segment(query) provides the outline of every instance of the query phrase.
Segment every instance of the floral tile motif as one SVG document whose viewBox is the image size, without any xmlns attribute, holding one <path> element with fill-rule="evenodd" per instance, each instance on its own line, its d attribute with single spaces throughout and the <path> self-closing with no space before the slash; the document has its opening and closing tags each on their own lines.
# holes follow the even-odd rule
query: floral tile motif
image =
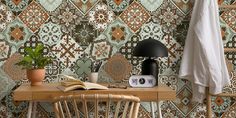
<svg viewBox="0 0 236 118">
<path fill-rule="evenodd" d="M 120 20 L 119 19 L 115 20 L 112 24 L 111 23 L 108 27 L 104 32 L 104 34 L 108 37 L 108 41 L 111 42 L 109 43 L 115 47 L 119 48 L 118 49 L 130 39 L 132 35 L 132 31 Z"/>
<path fill-rule="evenodd" d="M 161 40 L 163 37 L 164 33 L 162 31 L 162 26 L 158 24 L 153 22 L 154 21 L 150 21 L 149 23 L 144 24 L 141 28 L 139 33 L 141 37 L 142 40 L 150 38 L 150 37 L 157 40 Z"/>
<path fill-rule="evenodd" d="M 16 19 L 8 25 L 7 26 L 3 33 L 4 34 L 6 39 L 9 43 L 9 44 L 13 46 L 17 49 L 26 41 L 28 40 L 31 35 L 31 33 L 25 25 L 17 19 Z"/>
<path fill-rule="evenodd" d="M 222 39 L 225 46 L 226 44 L 226 43 L 232 39 L 234 34 L 234 33 L 230 27 L 221 19 L 220 20 L 221 31 Z"/>
<path fill-rule="evenodd" d="M 177 97 L 173 102 L 175 105 L 185 116 L 189 114 L 192 110 L 194 108 L 198 105 L 196 104 L 198 103 L 194 102 L 191 101 L 192 97 L 192 93 L 190 89 L 186 86 L 184 86 L 184 88 L 183 86 L 179 92 L 178 92 L 176 97 Z"/>
<path fill-rule="evenodd" d="M 233 98 L 227 97 L 212 97 L 212 111 L 215 112 L 216 116 L 219 117 L 225 112 L 227 112 L 230 107 L 233 103 Z"/>
<path fill-rule="evenodd" d="M 63 73 L 62 72 L 65 68 L 65 66 L 63 62 L 62 62 L 58 59 L 54 57 L 52 60 L 52 63 L 51 63 L 46 66 L 45 65 L 46 75 L 44 81 L 44 82 L 48 83 L 53 82 L 58 82 L 59 74 Z"/>
<path fill-rule="evenodd" d="M 139 57 L 133 56 L 133 50 L 135 46 L 136 46 L 139 41 L 141 41 L 141 37 L 138 35 L 133 35 L 130 40 L 125 43 L 123 47 L 121 47 L 119 52 L 124 55 L 127 60 L 129 60 L 130 63 L 134 66 L 135 66 L 139 65 L 144 58 L 143 57 Z"/>
<path fill-rule="evenodd" d="M 177 25 L 178 25 L 182 22 L 183 18 L 184 15 L 173 5 L 174 4 L 169 1 L 171 0 L 168 0 L 166 1 L 162 4 L 160 8 L 153 12 L 152 13 L 152 17 L 154 21 L 154 22 L 158 22 L 159 24 L 163 26 L 163 30 L 167 33 L 169 33 L 175 29 L 176 29 Z"/>
<path fill-rule="evenodd" d="M 1 103 L 0 104 L 0 117 L 3 118 L 10 118 L 14 117 L 12 113 L 8 111 L 6 106 Z"/>
<path fill-rule="evenodd" d="M 236 9 L 231 9 L 229 10 L 228 10 L 221 14 L 221 17 L 228 25 L 229 26 L 236 32 L 236 21 L 235 18 L 236 16 L 235 12 L 236 14 Z"/>
<path fill-rule="evenodd" d="M 11 22 L 13 21 L 15 16 L 14 15 L 9 9 L 9 8 L 2 3 L 0 3 L 0 31 L 1 33 L 4 29 L 5 31 L 6 26 Z"/>
<path fill-rule="evenodd" d="M 2 67 L 5 72 L 12 80 L 17 81 L 21 80 L 22 79 L 26 79 L 26 72 L 25 70 L 21 70 L 23 69 L 19 66 L 15 65 L 15 63 L 19 62 L 19 59 L 20 61 L 23 57 L 18 53 L 14 53 L 11 57 L 7 59 L 7 60 L 3 65 L 3 67 Z"/>
<path fill-rule="evenodd" d="M 236 116 L 236 103 L 234 103 L 224 114 L 223 112 L 222 118 L 232 118 Z"/>
<path fill-rule="evenodd" d="M 26 8 L 29 2 L 29 0 L 5 0 L 6 4 L 11 10 L 12 11 L 16 13 L 17 14 L 18 14 Z"/>
<path fill-rule="evenodd" d="M 6 73 L 4 73 L 4 72 L 0 67 L 0 76 L 1 74 L 0 79 L 0 84 L 1 82 L 0 91 L 0 100 L 2 100 L 5 96 L 9 94 L 13 88 L 13 86 L 14 88 L 16 84 L 9 76 L 8 77 Z"/>
<path fill-rule="evenodd" d="M 51 12 L 55 10 L 55 9 L 59 7 L 59 6 L 62 2 L 64 0 L 38 0 L 39 2 L 47 11 Z"/>
<path fill-rule="evenodd" d="M 174 90 L 176 91 L 177 90 L 177 86 L 178 80 L 178 78 L 179 80 L 178 75 L 159 75 L 159 80 L 158 81 L 160 82 L 157 82 L 168 86 Z"/>
<path fill-rule="evenodd" d="M 73 38 L 72 38 L 68 35 L 64 35 L 60 41 L 56 45 L 52 47 L 51 52 L 52 50 L 54 54 L 55 54 L 58 59 L 65 64 L 65 67 L 71 67 L 72 65 L 81 54 L 82 53 L 82 49 L 81 46 L 76 43 Z M 64 43 L 65 42 L 67 43 Z"/>
<path fill-rule="evenodd" d="M 0 39 L 0 66 L 9 58 L 12 53 L 12 46 L 10 46 L 8 42 L 4 41 L 4 39 Z"/>
<path fill-rule="evenodd" d="M 153 12 L 154 11 L 162 5 L 163 1 L 164 0 L 138 0 L 138 2 L 139 2 L 149 11 Z"/>
<path fill-rule="evenodd" d="M 172 102 L 168 101 L 164 102 L 163 103 L 161 106 L 162 112 L 162 116 L 165 118 L 184 118 L 185 116 L 174 106 Z"/>
<path fill-rule="evenodd" d="M 18 50 L 19 53 L 23 55 L 26 55 L 25 52 L 24 48 L 26 47 L 30 47 L 34 49 L 34 47 L 35 49 L 37 45 L 42 44 L 43 44 L 42 40 L 41 42 L 39 36 L 34 34 L 34 35 L 31 36 L 28 41 L 25 42 Z M 48 45 L 44 44 L 44 52 L 43 50 L 44 55 L 47 55 L 49 53 L 49 49 Z"/>
<path fill-rule="evenodd" d="M 91 44 L 90 51 L 91 57 L 95 60 L 102 60 L 106 59 L 105 60 L 109 58 L 110 57 L 111 57 L 113 51 L 113 47 L 111 46 L 107 40 L 106 36 L 105 35 L 101 35 Z"/>
<path fill-rule="evenodd" d="M 92 7 L 99 1 L 97 0 L 72 0 L 72 2 L 84 13 L 82 14 L 87 14 L 88 11 L 92 9 Z"/>
<path fill-rule="evenodd" d="M 183 47 L 184 47 L 185 43 L 185 41 L 187 34 L 189 26 L 189 21 L 183 21 L 181 24 L 176 27 L 176 32 L 175 30 L 173 36 L 174 36 L 176 41 Z"/>
<path fill-rule="evenodd" d="M 50 46 L 57 44 L 61 39 L 62 36 L 61 27 L 60 25 L 53 23 L 51 21 L 47 23 L 42 25 L 39 32 L 40 40 L 44 42 L 44 43 L 49 45 Z"/>
<path fill-rule="evenodd" d="M 41 5 L 36 2 L 34 0 L 33 3 L 32 1 L 22 13 L 18 16 L 23 23 L 26 24 L 27 27 L 33 32 L 34 32 L 39 29 L 42 24 L 49 18 L 49 14 L 44 10 Z"/>
<path fill-rule="evenodd" d="M 50 13 L 52 21 L 57 24 L 63 25 L 62 26 L 62 31 L 66 33 L 73 32 L 75 30 L 75 26 L 78 25 L 84 16 L 82 14 L 71 2 L 67 2 L 64 0 L 63 0 L 62 4 L 54 11 Z"/>
<path fill-rule="evenodd" d="M 182 13 L 186 15 L 187 14 L 190 12 L 193 7 L 193 3 L 194 4 L 191 0 L 171 0 L 175 5 Z"/>
<path fill-rule="evenodd" d="M 46 108 L 45 110 L 40 104 L 37 104 L 36 109 L 37 109 L 36 116 L 39 118 L 52 118 L 48 115 L 50 114 L 46 111 L 45 112 Z M 28 110 L 24 110 L 20 115 L 19 118 L 26 118 L 27 116 Z M 55 117 L 54 115 L 53 117 Z"/>
<path fill-rule="evenodd" d="M 88 16 L 89 23 L 93 24 L 96 30 L 97 29 L 101 31 L 104 31 L 110 23 L 112 23 L 115 19 L 115 13 L 114 15 L 113 11 L 109 10 L 107 5 L 101 2 L 99 2 L 99 3 L 95 5 L 93 9 L 87 14 Z"/>
<path fill-rule="evenodd" d="M 120 17 L 128 26 L 133 32 L 137 32 L 144 23 L 150 18 L 150 14 L 144 9 L 146 8 L 141 7 L 143 6 L 138 3 L 139 2 L 133 1 L 135 2 L 132 2 L 126 10 L 122 12 L 122 15 L 121 13 Z"/>
<path fill-rule="evenodd" d="M 87 81 L 87 78 L 88 76 L 91 72 L 92 66 L 91 68 L 92 64 L 92 60 L 90 58 L 86 57 L 83 57 L 77 60 L 76 61 L 74 65 L 76 66 L 74 66 L 75 72 L 78 76 L 79 77 L 83 78 L 82 79 L 82 81 Z"/>
<path fill-rule="evenodd" d="M 79 43 L 80 46 L 84 49 L 86 49 L 89 45 L 90 44 L 95 40 L 93 39 L 96 39 L 99 35 L 100 34 L 99 31 L 94 28 L 93 25 L 89 24 L 90 23 L 86 20 L 87 21 L 81 21 L 77 26 L 76 24 L 76 29 L 73 33 L 73 37 L 77 43 Z"/>
<path fill-rule="evenodd" d="M 112 12 L 113 10 L 115 14 L 118 15 L 122 13 L 129 5 L 133 0 L 103 0 L 112 10 Z"/>
<path fill-rule="evenodd" d="M 121 54 L 118 53 L 114 55 L 107 61 L 108 62 L 104 65 L 106 73 L 114 80 L 116 81 L 120 81 L 124 79 L 128 79 L 127 78 L 129 75 L 132 69 L 132 66 L 125 57 Z"/>
</svg>

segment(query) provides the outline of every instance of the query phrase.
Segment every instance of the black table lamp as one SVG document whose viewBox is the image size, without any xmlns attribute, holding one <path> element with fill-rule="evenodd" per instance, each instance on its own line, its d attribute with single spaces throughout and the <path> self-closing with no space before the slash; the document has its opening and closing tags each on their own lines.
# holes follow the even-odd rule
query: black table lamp
<svg viewBox="0 0 236 118">
<path fill-rule="evenodd" d="M 138 43 L 134 49 L 133 52 L 133 54 L 134 56 L 149 57 L 143 61 L 141 69 L 142 69 L 142 75 L 153 75 L 157 80 L 158 83 L 158 65 L 156 61 L 151 57 L 167 57 L 168 55 L 168 51 L 165 45 L 160 42 L 160 41 L 150 38 L 139 42 Z"/>
</svg>

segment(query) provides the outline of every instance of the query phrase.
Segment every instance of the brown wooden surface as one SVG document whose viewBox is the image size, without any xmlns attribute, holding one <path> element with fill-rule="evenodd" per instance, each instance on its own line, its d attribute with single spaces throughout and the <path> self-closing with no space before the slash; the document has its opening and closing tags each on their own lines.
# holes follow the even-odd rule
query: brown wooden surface
<svg viewBox="0 0 236 118">
<path fill-rule="evenodd" d="M 125 89 L 115 88 L 110 88 L 107 90 L 78 90 L 66 92 L 64 92 L 58 89 L 57 86 L 60 84 L 58 83 L 52 83 L 48 84 L 44 84 L 40 86 L 30 86 L 30 84 L 23 84 L 20 86 L 15 90 L 14 89 L 13 96 L 15 101 L 47 101 L 52 100 L 52 98 L 56 96 L 67 95 L 89 94 L 114 94 L 133 95 L 139 97 L 141 101 L 148 101 L 167 100 L 174 100 L 176 96 L 176 92 L 170 88 L 166 86 L 162 86 L 150 88 L 129 88 Z"/>
</svg>

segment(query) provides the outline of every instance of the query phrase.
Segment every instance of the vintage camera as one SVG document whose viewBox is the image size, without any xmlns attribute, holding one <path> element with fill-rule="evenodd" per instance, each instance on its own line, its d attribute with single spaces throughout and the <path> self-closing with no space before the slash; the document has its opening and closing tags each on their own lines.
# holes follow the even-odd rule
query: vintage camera
<svg viewBox="0 0 236 118">
<path fill-rule="evenodd" d="M 154 87 L 156 84 L 156 80 L 154 76 L 150 75 L 134 75 L 129 78 L 129 83 L 131 87 Z"/>
</svg>

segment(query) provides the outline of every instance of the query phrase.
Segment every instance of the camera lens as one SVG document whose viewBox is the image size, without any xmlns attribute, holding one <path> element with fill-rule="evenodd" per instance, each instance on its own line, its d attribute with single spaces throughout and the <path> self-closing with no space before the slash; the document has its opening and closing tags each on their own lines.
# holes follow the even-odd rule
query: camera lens
<svg viewBox="0 0 236 118">
<path fill-rule="evenodd" d="M 139 81 L 140 84 L 144 84 L 145 83 L 145 79 L 144 78 L 140 78 Z"/>
</svg>

